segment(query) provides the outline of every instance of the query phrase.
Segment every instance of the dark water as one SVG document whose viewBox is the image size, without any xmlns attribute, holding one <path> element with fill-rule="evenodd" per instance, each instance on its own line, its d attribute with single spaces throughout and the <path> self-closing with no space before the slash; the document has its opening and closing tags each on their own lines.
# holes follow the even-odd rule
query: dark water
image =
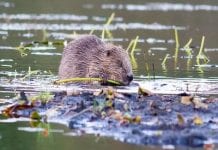
<svg viewBox="0 0 218 150">
<path fill-rule="evenodd" d="M 157 0 L 140 0 L 136 1 L 128 0 L 123 1 L 119 0 L 112 1 L 102 0 L 95 0 L 91 1 L 85 0 L 76 1 L 64 0 L 39 0 L 35 1 L 31 0 L 12 0 L 8 1 L 4 0 L 0 0 L 0 79 L 2 80 L 25 74 L 30 66 L 32 70 L 40 70 L 48 72 L 52 72 L 53 76 L 57 75 L 58 67 L 62 52 L 63 46 L 39 46 L 24 52 L 28 55 L 22 58 L 16 47 L 23 43 L 29 43 L 33 41 L 45 41 L 43 40 L 56 41 L 65 40 L 70 41 L 76 32 L 77 34 L 88 33 L 94 29 L 94 34 L 100 36 L 108 17 L 114 12 L 116 17 L 108 27 L 113 35 L 113 42 L 126 48 L 132 39 L 139 35 L 139 42 L 133 55 L 132 60 L 135 78 L 140 82 L 147 78 L 169 78 L 199 78 L 217 83 L 218 65 L 217 59 L 218 47 L 217 43 L 218 9 L 218 1 L 206 0 L 191 0 L 187 1 L 183 0 L 179 1 L 169 0 L 165 1 Z M 29 149 L 24 145 L 32 145 L 32 149 L 46 149 L 46 147 L 54 149 L 69 149 L 73 147 L 76 149 L 85 149 L 89 148 L 98 149 L 110 149 L 107 147 L 112 146 L 116 149 L 142 149 L 140 147 L 123 144 L 106 139 L 97 143 L 95 142 L 95 138 L 87 137 L 82 138 L 65 136 L 63 133 L 57 133 L 42 140 L 38 144 L 37 137 L 37 133 L 31 133 L 17 130 L 21 126 L 26 126 L 25 123 L 13 123 L 9 124 L 1 123 L 0 128 L 0 147 L 6 150 L 17 149 Z M 201 44 L 202 36 L 205 36 L 204 53 L 210 60 L 206 63 L 200 58 L 200 65 L 197 61 L 197 56 Z M 5 90 L 2 82 L 0 86 L 0 97 L 5 98 L 12 96 L 10 91 Z M 190 57 L 183 48 L 192 37 L 192 42 L 190 45 L 192 48 Z M 177 52 L 174 33 L 176 28 L 178 32 L 179 42 L 180 46 Z M 64 126 L 52 125 L 59 129 L 67 130 Z M 163 66 L 162 63 L 168 53 L 168 57 Z M 53 144 L 49 143 L 54 140 Z"/>
<path fill-rule="evenodd" d="M 103 149 L 107 150 L 114 149 L 124 149 L 128 150 L 137 149 L 144 149 L 143 147 L 126 144 L 114 141 L 113 140 L 96 136 L 95 137 L 87 135 L 82 135 L 81 137 L 75 136 L 72 135 L 70 131 L 67 127 L 55 124 L 51 124 L 47 126 L 49 133 L 46 133 L 40 132 L 40 128 L 34 129 L 31 128 L 29 123 L 27 122 L 20 122 L 16 123 L 6 123 L 0 126 L 0 132 L 1 130 L 0 139 L 1 150 L 10 150 L 15 149 L 20 150 L 24 149 L 33 150 L 48 150 L 52 149 L 57 150 L 64 149 L 62 150 L 79 149 L 88 149 L 92 150 L 99 149 Z M 151 149 L 155 149 L 153 148 L 148 148 Z"/>
</svg>

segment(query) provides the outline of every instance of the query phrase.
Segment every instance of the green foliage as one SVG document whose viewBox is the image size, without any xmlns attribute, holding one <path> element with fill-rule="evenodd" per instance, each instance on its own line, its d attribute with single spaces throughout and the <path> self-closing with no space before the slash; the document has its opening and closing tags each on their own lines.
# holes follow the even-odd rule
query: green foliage
<svg viewBox="0 0 218 150">
<path fill-rule="evenodd" d="M 53 96 L 50 92 L 48 92 L 44 91 L 46 92 L 41 92 L 37 95 L 33 97 L 31 97 L 31 101 L 34 101 L 32 102 L 39 100 L 37 101 L 41 101 L 42 104 L 45 104 L 51 100 L 52 100 Z"/>
</svg>

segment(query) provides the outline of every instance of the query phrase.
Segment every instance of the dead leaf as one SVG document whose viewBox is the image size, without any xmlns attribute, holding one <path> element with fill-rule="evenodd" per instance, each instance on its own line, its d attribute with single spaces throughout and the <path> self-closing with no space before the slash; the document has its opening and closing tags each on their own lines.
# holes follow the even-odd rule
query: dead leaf
<svg viewBox="0 0 218 150">
<path fill-rule="evenodd" d="M 138 89 L 138 95 L 148 96 L 152 95 L 152 92 L 144 88 L 140 87 Z"/>
<path fill-rule="evenodd" d="M 99 91 L 97 91 L 93 92 L 94 97 L 95 96 L 99 96 L 104 93 L 104 90 L 102 89 Z"/>
<path fill-rule="evenodd" d="M 185 124 L 185 120 L 183 116 L 181 114 L 177 114 L 178 124 L 178 125 L 183 126 Z"/>
<path fill-rule="evenodd" d="M 133 123 L 137 123 L 137 124 L 141 123 L 141 116 L 138 115 L 132 119 Z"/>
<path fill-rule="evenodd" d="M 193 120 L 193 123 L 196 125 L 202 125 L 203 123 L 203 121 L 201 117 L 197 116 L 195 116 Z"/>
<path fill-rule="evenodd" d="M 105 95 L 107 100 L 113 100 L 114 99 L 116 95 L 116 91 L 111 87 L 107 87 L 109 88 L 105 88 L 99 91 L 94 92 L 93 95 L 96 96 Z"/>
<path fill-rule="evenodd" d="M 129 113 L 125 113 L 123 117 L 123 119 L 129 122 L 132 122 L 132 117 Z"/>
<path fill-rule="evenodd" d="M 111 111 L 111 117 L 115 119 L 116 120 L 121 121 L 119 120 L 123 120 L 123 116 L 121 112 L 116 110 L 117 111 Z"/>
<path fill-rule="evenodd" d="M 191 105 L 192 104 L 193 96 L 182 96 L 181 99 L 181 103 L 185 105 Z"/>
<path fill-rule="evenodd" d="M 65 91 L 67 92 L 67 96 L 76 96 L 80 94 L 80 91 L 75 89 L 73 89 Z"/>
</svg>

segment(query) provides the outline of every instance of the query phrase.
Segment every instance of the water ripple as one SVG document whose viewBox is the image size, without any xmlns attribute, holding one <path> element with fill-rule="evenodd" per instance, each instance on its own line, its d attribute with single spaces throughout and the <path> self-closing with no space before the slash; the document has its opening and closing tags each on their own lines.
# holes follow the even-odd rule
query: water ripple
<svg viewBox="0 0 218 150">
<path fill-rule="evenodd" d="M 15 60 L 11 59 L 0 59 L 0 62 L 13 62 Z"/>
<path fill-rule="evenodd" d="M 6 31 L 0 31 L 0 35 L 8 35 L 8 32 Z"/>
<path fill-rule="evenodd" d="M 4 19 L 11 20 L 13 19 L 18 20 L 46 20 L 50 21 L 53 20 L 57 20 L 74 21 L 81 21 L 88 20 L 88 17 L 86 16 L 82 16 L 70 14 L 7 14 L 3 13 L 5 14 L 0 14 L 0 19 Z"/>
<path fill-rule="evenodd" d="M 200 5 L 185 4 L 179 3 L 148 3 L 144 4 L 138 4 L 140 5 L 132 4 L 121 4 L 115 5 L 117 4 L 104 4 L 100 7 L 103 9 L 110 9 L 114 10 L 117 9 L 121 10 L 124 9 L 130 11 L 218 11 L 218 6 L 202 4 Z"/>
<path fill-rule="evenodd" d="M 46 23 L 48 24 L 38 23 L 9 23 L 11 24 L 5 23 L 0 23 L 0 30 L 13 30 L 17 31 L 36 30 L 50 30 L 54 31 L 61 30 L 94 30 L 102 30 L 105 28 L 104 24 L 79 24 L 75 23 L 69 24 L 52 24 Z M 152 30 L 168 30 L 176 28 L 179 30 L 184 30 L 187 28 L 183 26 L 168 25 L 164 25 L 157 23 L 148 24 L 138 23 L 117 23 L 115 24 L 109 25 L 108 28 L 109 30 L 126 29 L 133 29 L 137 30 L 141 29 Z"/>
<path fill-rule="evenodd" d="M 0 7 L 6 7 L 4 8 L 14 7 L 14 4 L 9 2 L 5 2 L 3 1 L 1 2 L 0 3 Z"/>
<path fill-rule="evenodd" d="M 30 54 L 35 55 L 39 55 L 44 56 L 42 55 L 46 56 L 50 56 L 59 55 L 57 56 L 63 55 L 61 53 L 57 53 L 45 52 L 33 52 Z"/>
</svg>

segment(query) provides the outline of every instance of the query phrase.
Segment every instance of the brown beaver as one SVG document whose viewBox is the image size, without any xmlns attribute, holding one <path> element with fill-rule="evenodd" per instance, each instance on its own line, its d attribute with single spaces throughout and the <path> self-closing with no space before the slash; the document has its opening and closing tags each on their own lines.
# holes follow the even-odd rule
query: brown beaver
<svg viewBox="0 0 218 150">
<path fill-rule="evenodd" d="M 133 80 L 133 76 L 132 69 L 130 61 L 128 54 L 124 49 L 119 46 L 116 46 L 111 43 L 104 42 L 95 35 L 80 35 L 75 39 L 68 44 L 64 49 L 64 50 L 59 68 L 59 77 L 62 79 L 80 77 L 84 77 L 101 78 L 105 80 L 109 79 L 119 81 L 126 85 L 127 85 Z"/>
</svg>

